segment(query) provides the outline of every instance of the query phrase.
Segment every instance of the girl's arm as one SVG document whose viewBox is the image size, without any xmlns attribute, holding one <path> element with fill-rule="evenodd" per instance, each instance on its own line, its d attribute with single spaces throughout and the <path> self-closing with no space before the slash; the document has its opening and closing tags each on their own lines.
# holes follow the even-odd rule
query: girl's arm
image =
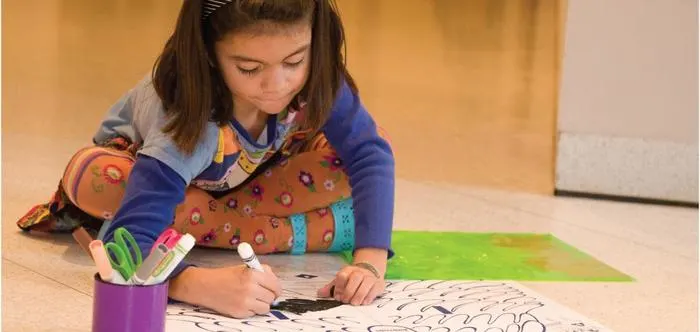
<svg viewBox="0 0 700 332">
<path fill-rule="evenodd" d="M 392 151 L 387 141 L 378 134 L 376 124 L 361 103 L 358 96 L 344 83 L 337 98 L 331 115 L 323 130 L 326 137 L 345 164 L 345 170 L 349 178 L 352 193 L 355 222 L 355 248 L 353 264 L 345 267 L 338 272 L 335 279 L 318 291 L 318 295 L 322 297 L 332 296 L 337 300 L 355 305 L 370 304 L 385 288 L 384 278 L 387 261 L 393 254 L 390 246 L 393 221 L 395 174 L 394 168 L 395 164 Z"/>
<path fill-rule="evenodd" d="M 395 163 L 392 151 L 388 142 L 378 134 L 376 124 L 356 95 L 345 82 L 340 90 L 331 115 L 323 129 L 325 136 L 334 148 L 345 165 L 345 170 L 349 178 L 352 192 L 355 221 L 355 237 L 355 261 L 366 260 L 378 264 L 377 268 L 383 270 L 387 258 L 393 255 L 390 247 L 394 208 Z M 366 248 L 374 250 L 362 250 Z"/>
<path fill-rule="evenodd" d="M 243 318 L 256 314 L 266 314 L 269 310 L 269 304 L 251 299 L 264 299 L 270 302 L 281 294 L 281 287 L 276 277 L 266 265 L 264 273 L 254 272 L 242 265 L 215 269 L 196 268 L 182 261 L 169 277 L 169 298 L 176 300 L 207 307 L 227 315 Z M 111 240 L 115 228 L 124 227 L 130 231 L 138 243 L 143 254 L 147 255 L 158 236 L 170 223 L 173 219 L 175 207 L 184 200 L 186 184 L 184 180 L 171 168 L 154 158 L 140 155 L 135 164 L 130 175 L 124 200 L 105 239 Z"/>
<path fill-rule="evenodd" d="M 173 221 L 175 207 L 183 201 L 186 185 L 184 180 L 171 168 L 154 158 L 140 154 L 134 165 L 129 176 L 123 201 L 112 222 L 104 238 L 105 242 L 113 240 L 113 231 L 120 227 L 126 228 L 134 237 L 139 246 L 144 258 L 149 254 L 156 239 Z M 182 263 L 172 272 L 171 277 L 178 275 L 188 264 Z"/>
<path fill-rule="evenodd" d="M 142 140 L 142 144 L 128 178 L 124 197 L 110 227 L 105 235 L 105 241 L 111 241 L 115 230 L 120 227 L 125 227 L 135 237 L 145 259 L 158 236 L 173 222 L 175 207 L 184 201 L 186 187 L 193 178 L 199 174 L 211 163 L 218 140 L 218 127 L 212 123 L 203 128 L 205 134 L 200 145 L 192 155 L 185 155 L 177 147 L 170 136 L 162 131 L 169 121 L 161 102 L 152 86 L 150 76 L 149 75 L 112 107 L 101 128 L 95 136 L 94 141 L 98 143 L 114 135 L 128 135 L 130 139 Z M 181 263 L 170 276 L 177 276 L 187 264 Z"/>
</svg>

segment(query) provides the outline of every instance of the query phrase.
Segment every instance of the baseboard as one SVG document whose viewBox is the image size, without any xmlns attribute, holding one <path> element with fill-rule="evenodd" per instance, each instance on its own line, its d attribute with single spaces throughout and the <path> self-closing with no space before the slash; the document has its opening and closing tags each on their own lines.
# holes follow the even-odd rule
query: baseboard
<svg viewBox="0 0 700 332">
<path fill-rule="evenodd" d="M 690 204 L 698 205 L 698 146 L 673 142 L 643 139 L 599 136 L 562 132 L 559 136 L 557 152 L 555 188 L 557 192 L 565 194 L 590 197 L 603 197 L 610 199 L 643 202 L 675 202 L 686 206 Z"/>
<path fill-rule="evenodd" d="M 693 202 L 675 201 L 658 199 L 635 197 L 610 195 L 568 191 L 555 189 L 554 194 L 556 196 L 562 197 L 583 198 L 589 199 L 610 201 L 632 203 L 657 205 L 677 207 L 698 208 L 698 202 Z"/>
</svg>

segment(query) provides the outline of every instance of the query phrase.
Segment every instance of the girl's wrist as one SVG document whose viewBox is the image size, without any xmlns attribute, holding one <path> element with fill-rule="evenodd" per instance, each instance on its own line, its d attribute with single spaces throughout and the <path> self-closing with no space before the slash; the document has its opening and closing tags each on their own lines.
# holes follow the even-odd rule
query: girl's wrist
<svg viewBox="0 0 700 332">
<path fill-rule="evenodd" d="M 202 293 L 198 290 L 200 278 L 196 277 L 201 270 L 197 267 L 188 267 L 175 277 L 169 281 L 169 297 L 177 301 L 188 303 L 188 304 L 199 305 L 197 298 L 193 295 Z"/>
<path fill-rule="evenodd" d="M 388 252 L 386 249 L 372 248 L 361 248 L 356 250 L 354 254 L 353 265 L 363 268 L 367 269 L 374 274 L 379 274 L 380 277 L 384 277 L 386 272 L 387 258 Z"/>
<path fill-rule="evenodd" d="M 364 269 L 372 273 L 376 278 L 381 279 L 383 276 L 373 264 L 366 262 L 358 262 L 353 264 L 353 266 L 356 266 Z"/>
</svg>

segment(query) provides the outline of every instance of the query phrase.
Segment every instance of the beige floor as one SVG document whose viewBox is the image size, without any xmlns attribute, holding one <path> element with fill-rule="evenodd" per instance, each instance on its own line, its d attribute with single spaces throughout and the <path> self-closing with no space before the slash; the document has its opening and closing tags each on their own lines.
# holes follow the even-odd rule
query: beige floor
<svg viewBox="0 0 700 332">
<path fill-rule="evenodd" d="M 525 283 L 530 287 L 618 331 L 697 331 L 698 210 L 563 199 L 478 188 L 463 184 L 486 185 L 544 193 L 551 184 L 553 112 L 546 110 L 555 70 L 543 68 L 552 61 L 532 62 L 537 58 L 554 57 L 553 40 L 556 34 L 534 39 L 542 53 L 519 53 L 517 30 L 519 24 L 547 16 L 555 12 L 551 1 L 539 1 L 539 16 L 526 16 L 529 1 L 513 7 L 510 1 L 474 2 L 452 1 L 347 0 L 340 3 L 348 18 L 349 47 L 356 46 L 351 61 L 366 92 L 367 103 L 394 134 L 401 178 L 397 190 L 396 228 L 474 231 L 548 231 L 638 279 L 632 283 Z M 89 331 L 93 268 L 69 236 L 45 238 L 21 235 L 13 222 L 31 206 L 49 197 L 70 155 L 88 143 L 104 110 L 148 70 L 177 10 L 175 2 L 155 0 L 108 1 L 4 0 L 3 5 L 2 164 L 2 331 Z M 513 81 L 513 77 L 547 81 L 534 90 Z M 459 152 L 454 164 L 432 161 L 433 156 Z M 483 12 L 493 16 L 464 23 L 456 9 L 474 17 Z M 508 29 L 496 29 L 494 16 L 517 22 Z M 508 96 L 534 96 L 526 108 Z M 402 2 L 406 15 L 391 10 L 391 5 Z M 426 129 L 416 126 L 433 117 L 435 126 Z M 531 71 L 552 76 L 528 76 L 522 64 Z M 469 130 L 462 131 L 452 123 L 469 123 Z M 463 47 L 450 47 L 455 43 L 438 40 L 463 40 Z M 493 41 L 488 52 L 475 47 Z M 545 23 L 535 36 L 547 36 Z M 459 62 L 471 55 L 476 64 Z M 477 72 L 478 64 L 495 71 Z M 409 74 L 423 79 L 404 80 Z M 448 187 L 444 180 L 461 184 Z M 414 39 L 420 39 L 421 47 L 416 49 Z M 519 55 L 508 59 L 509 51 Z"/>
<path fill-rule="evenodd" d="M 401 180 L 398 186 L 396 225 L 398 229 L 429 229 L 433 230 L 550 232 L 622 271 L 633 276 L 638 281 L 627 283 L 523 283 L 528 286 L 586 316 L 598 321 L 616 331 L 697 331 L 698 210 L 564 199 L 471 188 L 450 188 Z M 25 236 L 12 223 L 29 206 L 53 189 L 51 174 L 56 175 L 53 165 L 61 162 L 60 152 L 44 158 L 41 163 L 28 169 L 26 163 L 27 156 L 21 148 L 5 150 L 3 181 L 2 312 L 3 331 L 88 331 L 90 326 L 92 293 L 91 277 L 94 272 L 89 259 L 68 236 L 46 238 Z M 50 142 L 49 138 L 26 142 L 29 149 L 37 149 Z M 6 134 L 4 141 L 10 145 L 18 144 L 24 137 Z M 34 177 L 27 181 L 28 174 Z"/>
</svg>

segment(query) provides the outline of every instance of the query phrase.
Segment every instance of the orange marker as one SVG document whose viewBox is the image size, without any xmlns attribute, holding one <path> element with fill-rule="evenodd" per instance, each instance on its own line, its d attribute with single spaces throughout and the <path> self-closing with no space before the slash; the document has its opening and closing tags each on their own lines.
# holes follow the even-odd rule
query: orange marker
<svg viewBox="0 0 700 332">
<path fill-rule="evenodd" d="M 122 276 L 113 269 L 105 251 L 103 242 L 100 240 L 92 240 L 89 245 L 89 249 L 91 253 L 96 265 L 101 279 L 106 282 L 118 284 L 126 284 L 126 282 Z"/>
</svg>

